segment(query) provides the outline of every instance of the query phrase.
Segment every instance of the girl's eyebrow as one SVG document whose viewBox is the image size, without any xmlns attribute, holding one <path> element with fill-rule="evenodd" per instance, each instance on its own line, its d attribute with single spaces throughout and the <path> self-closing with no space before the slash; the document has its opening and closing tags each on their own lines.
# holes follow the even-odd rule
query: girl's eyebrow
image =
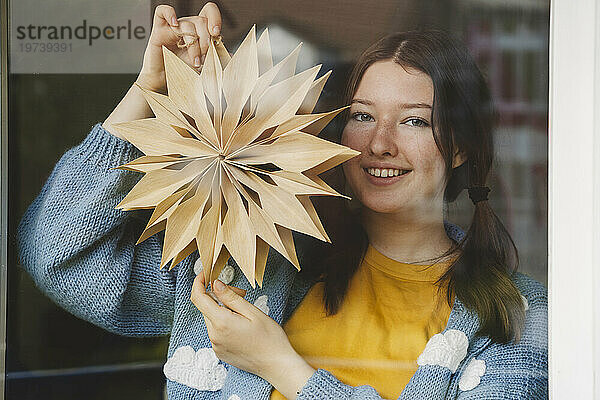
<svg viewBox="0 0 600 400">
<path fill-rule="evenodd" d="M 404 103 L 400 105 L 400 108 L 405 109 L 416 109 L 421 108 L 430 109 L 433 107 L 432 106 L 426 103 Z M 369 100 L 357 98 L 353 99 L 352 98 L 351 104 L 358 103 L 366 105 L 373 105 L 373 102 Z"/>
<path fill-rule="evenodd" d="M 359 99 L 352 99 L 351 104 L 358 103 L 366 105 L 371 105 L 374 103 L 368 100 L 361 99 L 357 98 Z"/>
</svg>

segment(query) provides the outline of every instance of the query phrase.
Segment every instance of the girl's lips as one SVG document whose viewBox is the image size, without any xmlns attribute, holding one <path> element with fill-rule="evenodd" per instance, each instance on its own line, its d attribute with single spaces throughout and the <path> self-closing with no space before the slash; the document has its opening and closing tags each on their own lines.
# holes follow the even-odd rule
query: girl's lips
<svg viewBox="0 0 600 400">
<path fill-rule="evenodd" d="M 406 177 L 410 175 L 411 171 L 405 174 L 392 177 L 387 177 L 383 178 L 374 176 L 368 173 L 367 169 L 362 168 L 363 173 L 367 176 L 368 181 L 372 184 L 376 186 L 386 186 L 391 185 Z"/>
</svg>

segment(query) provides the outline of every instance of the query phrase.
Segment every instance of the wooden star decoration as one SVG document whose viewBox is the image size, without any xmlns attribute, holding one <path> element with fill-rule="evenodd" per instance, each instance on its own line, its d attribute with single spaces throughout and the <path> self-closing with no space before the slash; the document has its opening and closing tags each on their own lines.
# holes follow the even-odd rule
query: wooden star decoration
<svg viewBox="0 0 600 400">
<path fill-rule="evenodd" d="M 235 260 L 252 286 L 262 286 L 269 245 L 300 269 L 292 236 L 292 230 L 326 241 L 330 241 L 310 199 L 311 195 L 342 196 L 317 176 L 360 153 L 349 148 L 321 139 L 316 136 L 343 108 L 324 113 L 311 113 L 331 71 L 315 81 L 320 65 L 296 74 L 295 69 L 300 45 L 278 64 L 273 65 L 269 37 L 266 29 L 257 41 L 253 27 L 232 57 L 220 40 L 211 41 L 202 70 L 198 73 L 164 46 L 163 52 L 168 95 L 140 88 L 155 117 L 116 124 L 114 129 L 146 155 L 117 168 L 146 173 L 116 207 L 124 210 L 155 209 L 138 243 L 164 229 L 165 233 L 160 268 L 170 262 L 171 269 L 198 248 L 207 283 L 215 280 L 230 256 Z"/>
</svg>

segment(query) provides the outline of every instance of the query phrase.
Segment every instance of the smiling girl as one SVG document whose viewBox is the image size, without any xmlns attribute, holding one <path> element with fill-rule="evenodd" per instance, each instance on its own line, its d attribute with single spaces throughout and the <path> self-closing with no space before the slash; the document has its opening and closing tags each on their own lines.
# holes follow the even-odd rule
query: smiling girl
<svg viewBox="0 0 600 400">
<path fill-rule="evenodd" d="M 333 186 L 354 198 L 350 205 L 337 198 L 317 202 L 332 245 L 297 236 L 301 274 L 278 253 L 270 252 L 262 288 L 252 288 L 238 272 L 228 286 L 217 280 L 212 287 L 221 305 L 206 293 L 204 274 L 194 274 L 197 252 L 170 271 L 158 271 L 162 242 L 159 234 L 135 246 L 145 221 L 113 209 L 136 181 L 134 173 L 108 169 L 132 160 L 138 151 L 114 134 L 113 123 L 152 116 L 139 91 L 134 85 L 106 121 L 95 126 L 83 143 L 63 156 L 40 194 L 26 213 L 19 228 L 21 260 L 40 288 L 65 308 L 113 332 L 131 335 L 171 335 L 166 371 L 169 399 L 380 399 L 542 399 L 547 397 L 547 297 L 545 287 L 516 271 L 519 259 L 512 239 L 488 203 L 485 183 L 493 161 L 492 110 L 487 85 L 464 46 L 440 31 L 393 33 L 374 44 L 359 57 L 347 87 L 346 104 L 351 104 L 339 142 L 361 152 L 327 177 Z M 209 2 L 197 17 L 177 18 L 172 7 L 159 5 L 138 84 L 163 92 L 165 85 L 161 45 L 171 48 L 191 66 L 200 66 L 212 35 L 220 34 L 221 18 L 218 8 Z M 444 208 L 466 188 L 474 205 L 473 218 L 467 233 L 445 220 Z M 195 34 L 183 36 L 188 48 L 178 49 L 174 28 Z M 62 189 L 66 184 L 72 189 L 67 200 Z"/>
</svg>

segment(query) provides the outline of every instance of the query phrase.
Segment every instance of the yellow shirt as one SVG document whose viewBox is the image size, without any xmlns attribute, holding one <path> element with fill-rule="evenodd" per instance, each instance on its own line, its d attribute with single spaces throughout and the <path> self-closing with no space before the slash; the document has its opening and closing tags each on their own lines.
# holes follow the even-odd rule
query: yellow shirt
<svg viewBox="0 0 600 400">
<path fill-rule="evenodd" d="M 445 328 L 451 311 L 446 301 L 445 291 L 438 292 L 434 283 L 449 266 L 450 260 L 432 266 L 408 264 L 390 259 L 369 245 L 364 260 L 350 282 L 347 294 L 337 314 L 327 317 L 322 300 L 323 284 L 319 283 L 313 286 L 283 328 L 294 348 L 312 367 L 326 369 L 343 382 L 352 386 L 367 385 L 373 386 L 384 399 L 396 399 L 417 369 L 416 361 L 430 338 Z M 277 390 L 273 390 L 270 400 L 285 399 Z"/>
</svg>

